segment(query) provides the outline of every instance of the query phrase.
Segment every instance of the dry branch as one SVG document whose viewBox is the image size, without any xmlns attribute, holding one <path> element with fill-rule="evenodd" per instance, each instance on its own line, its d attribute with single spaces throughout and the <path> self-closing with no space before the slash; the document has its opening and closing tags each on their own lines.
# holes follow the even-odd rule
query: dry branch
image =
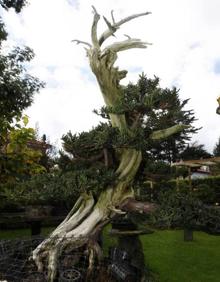
<svg viewBox="0 0 220 282">
<path fill-rule="evenodd" d="M 76 42 L 78 44 L 83 44 L 89 46 L 91 49 L 92 45 L 90 43 L 83 41 L 75 39 L 73 40 L 72 41 L 72 42 Z"/>
<path fill-rule="evenodd" d="M 99 42 L 100 47 L 104 41 L 111 36 L 118 30 L 121 25 L 138 17 L 139 17 L 151 14 L 152 13 L 148 12 L 137 14 L 132 15 L 123 19 L 118 22 L 114 22 L 113 11 L 112 14 L 113 22 L 112 29 L 108 29 L 105 31 L 103 33 L 100 37 Z"/>
<path fill-rule="evenodd" d="M 92 27 L 91 33 L 92 41 L 94 48 L 98 48 L 100 47 L 97 36 L 97 25 L 100 18 L 100 16 L 97 12 L 94 6 L 92 6 L 94 14 L 93 22 Z"/>
</svg>

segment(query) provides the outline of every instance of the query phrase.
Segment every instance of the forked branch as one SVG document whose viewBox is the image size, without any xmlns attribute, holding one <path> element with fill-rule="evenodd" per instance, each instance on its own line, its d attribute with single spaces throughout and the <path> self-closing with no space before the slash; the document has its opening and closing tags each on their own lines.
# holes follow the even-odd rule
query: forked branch
<svg viewBox="0 0 220 282">
<path fill-rule="evenodd" d="M 83 41 L 75 39 L 76 40 L 72 40 L 72 42 L 76 42 L 76 44 L 83 44 L 89 46 L 91 49 L 92 45 L 90 43 Z"/>
<path fill-rule="evenodd" d="M 103 33 L 100 37 L 99 40 L 99 45 L 101 46 L 104 41 L 111 36 L 118 30 L 121 25 L 125 23 L 138 17 L 148 15 L 152 13 L 150 12 L 146 12 L 132 15 L 125 18 L 117 22 L 116 23 L 113 16 L 113 12 L 112 10 L 111 14 L 113 22 L 113 25 L 112 23 L 111 28 L 109 28 L 105 31 Z"/>
<path fill-rule="evenodd" d="M 117 22 L 116 23 L 114 17 L 113 13 L 113 9 L 111 12 L 112 23 L 105 17 L 103 17 L 104 20 L 108 28 L 105 32 L 104 31 L 98 40 L 97 31 L 97 26 L 100 19 L 100 16 L 94 6 L 92 6 L 93 11 L 94 15 L 93 20 L 91 31 L 91 34 L 92 44 L 89 43 L 84 41 L 78 40 L 72 40 L 72 41 L 77 43 L 78 44 L 82 44 L 87 45 L 90 49 L 95 48 L 93 49 L 99 50 L 102 44 L 108 37 L 113 36 L 114 36 L 114 34 L 121 25 L 129 21 L 138 17 L 146 15 L 151 14 L 150 12 L 146 12 L 132 15 L 121 20 Z M 125 35 L 128 39 L 124 41 L 114 43 L 110 45 L 104 49 L 103 54 L 104 54 L 109 50 L 115 52 L 117 52 L 133 48 L 146 48 L 146 45 L 150 45 L 150 43 L 144 42 L 142 42 L 138 39 L 133 39 L 129 36 Z"/>
</svg>

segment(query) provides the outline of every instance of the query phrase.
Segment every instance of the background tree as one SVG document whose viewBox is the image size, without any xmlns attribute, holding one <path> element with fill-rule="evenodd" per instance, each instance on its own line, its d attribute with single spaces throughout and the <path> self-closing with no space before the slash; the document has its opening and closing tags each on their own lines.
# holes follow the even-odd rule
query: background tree
<svg viewBox="0 0 220 282">
<path fill-rule="evenodd" d="M 148 79 L 142 73 L 137 84 L 138 88 L 141 93 L 147 92 L 148 93 L 153 92 L 157 93 L 158 104 L 158 108 L 150 114 L 145 124 L 153 130 L 161 129 L 172 126 L 176 124 L 184 124 L 189 126 L 185 129 L 170 136 L 164 140 L 158 142 L 154 142 L 149 149 L 150 156 L 154 159 L 159 160 L 164 160 L 170 162 L 168 163 L 174 162 L 179 158 L 179 154 L 183 149 L 191 138 L 193 134 L 197 132 L 200 128 L 193 127 L 193 124 L 196 119 L 193 110 L 186 110 L 185 107 L 190 99 L 181 100 L 179 96 L 179 90 L 174 87 L 171 89 L 166 88 L 162 89 L 159 85 L 159 78 L 156 77 L 152 80 Z"/>
<path fill-rule="evenodd" d="M 153 208 L 151 204 L 144 205 L 134 200 L 133 182 L 140 165 L 142 158 L 142 153 L 148 145 L 151 140 L 156 140 L 163 139 L 186 128 L 188 126 L 176 124 L 168 128 L 164 128 L 156 130 L 144 125 L 144 121 L 157 109 L 159 110 L 160 106 L 158 99 L 158 93 L 153 92 L 149 95 L 143 95 L 137 94 L 127 95 L 120 84 L 120 80 L 126 77 L 127 70 L 120 70 L 114 66 L 118 52 L 134 48 L 146 48 L 148 43 L 135 39 L 129 37 L 125 40 L 102 47 L 103 42 L 105 41 L 117 31 L 121 25 L 135 18 L 149 14 L 149 13 L 136 14 L 116 22 L 112 12 L 112 24 L 104 17 L 108 29 L 98 37 L 97 32 L 97 27 L 100 17 L 95 8 L 93 7 L 94 15 L 91 33 L 92 44 L 83 41 L 75 40 L 76 42 L 86 45 L 86 50 L 91 68 L 96 77 L 102 93 L 106 106 L 103 110 L 103 115 L 109 115 L 111 126 L 106 126 L 104 131 L 100 131 L 96 129 L 98 133 L 94 140 L 89 140 L 92 144 L 88 142 L 89 137 L 93 136 L 94 130 L 90 133 L 81 133 L 79 137 L 69 134 L 68 139 L 73 140 L 74 146 L 68 148 L 77 159 L 81 161 L 85 161 L 91 169 L 90 171 L 94 169 L 92 158 L 95 157 L 97 163 L 97 148 L 103 147 L 108 150 L 103 151 L 104 166 L 107 168 L 106 172 L 102 169 L 96 169 L 96 174 L 85 175 L 85 170 L 81 169 L 82 174 L 76 179 L 79 183 L 83 192 L 73 208 L 62 223 L 53 232 L 50 237 L 41 243 L 33 252 L 33 258 L 37 265 L 40 271 L 45 267 L 44 261 L 48 261 L 48 281 L 54 281 L 57 270 L 57 263 L 62 251 L 66 251 L 84 247 L 89 250 L 89 270 L 91 270 L 94 262 L 94 254 L 100 254 L 100 247 L 97 241 L 97 235 L 105 224 L 106 224 L 119 213 L 130 210 L 150 212 Z M 112 154 L 113 162 L 110 168 L 108 163 L 109 158 L 107 154 L 112 148 L 114 152 Z M 100 178 L 102 183 L 98 187 L 99 193 L 94 196 L 93 189 L 96 185 Z M 102 182 L 103 179 L 107 179 L 108 171 L 114 171 L 110 181 Z M 85 139 L 84 144 L 77 141 Z M 109 142 L 107 136 L 111 137 Z"/>
<path fill-rule="evenodd" d="M 213 151 L 213 156 L 216 157 L 220 157 L 220 138 L 219 138 L 217 143 L 215 145 Z M 213 175 L 220 175 L 220 165 L 218 162 L 216 165 L 211 167 L 211 171 Z"/>
<path fill-rule="evenodd" d="M 27 73 L 25 66 L 34 56 L 33 51 L 28 47 L 15 47 L 8 52 L 4 48 L 4 43 L 7 39 L 7 33 L 1 18 L 0 21 L 0 155 L 1 181 L 4 181 L 21 178 L 25 175 L 30 175 L 35 171 L 43 169 L 38 163 L 40 153 L 27 146 L 27 142 L 34 138 L 35 134 L 33 128 L 27 128 L 25 121 L 26 117 L 22 117 L 22 111 L 32 104 L 34 94 L 39 91 L 44 84 L 36 78 Z M 13 8 L 16 12 L 20 12 L 26 1 L 18 0 L 0 0 L 0 5 L 5 9 Z M 24 123 L 22 127 L 19 121 L 23 119 Z M 19 173 L 21 174 L 19 178 Z"/>
<path fill-rule="evenodd" d="M 33 51 L 28 47 L 16 47 L 10 51 L 6 53 L 3 42 L 7 40 L 7 33 L 1 18 L 0 21 L 0 94 L 0 128 L 1 132 L 0 137 L 0 147 L 3 145 L 7 138 L 8 131 L 15 120 L 20 120 L 23 110 L 30 106 L 33 101 L 33 95 L 40 90 L 43 85 L 43 83 L 36 78 L 27 73 L 25 66 L 34 56 Z M 0 2 L 0 5 L 5 8 L 14 8 L 18 13 L 24 5 L 26 1 L 15 0 L 13 1 L 5 0 Z"/>
<path fill-rule="evenodd" d="M 0 155 L 0 179 L 1 183 L 13 182 L 26 179 L 33 175 L 41 173 L 46 171 L 45 167 L 40 164 L 40 162 L 42 155 L 41 150 L 30 147 L 30 142 L 36 140 L 35 130 L 33 128 L 27 127 L 28 120 L 26 116 L 23 116 L 23 124 L 21 123 L 16 124 L 13 128 L 11 128 L 7 135 L 7 140 L 1 148 Z"/>
<path fill-rule="evenodd" d="M 213 154 L 215 157 L 219 157 L 220 155 L 220 138 L 219 138 L 217 143 L 215 145 L 213 150 Z"/>
<path fill-rule="evenodd" d="M 32 144 L 32 148 L 33 147 L 41 151 L 41 157 L 39 163 L 41 165 L 45 168 L 48 173 L 51 169 L 53 170 L 54 165 L 58 164 L 57 163 L 56 158 L 57 160 L 57 153 L 58 155 L 57 148 L 56 149 L 55 145 L 51 144 L 49 139 L 47 138 L 46 134 L 43 134 L 40 138 L 38 134 L 36 136 L 36 140 L 33 140 Z M 36 129 L 35 130 L 36 132 Z"/>
<path fill-rule="evenodd" d="M 203 144 L 199 144 L 196 142 L 195 142 L 190 145 L 188 145 L 184 151 L 180 154 L 180 158 L 183 160 L 190 160 L 197 159 L 208 158 L 212 157 L 212 155 L 206 151 Z"/>
<path fill-rule="evenodd" d="M 23 7 L 27 4 L 27 1 L 25 0 L 0 0 L 0 5 L 5 9 L 14 8 L 17 13 L 19 13 Z"/>
</svg>

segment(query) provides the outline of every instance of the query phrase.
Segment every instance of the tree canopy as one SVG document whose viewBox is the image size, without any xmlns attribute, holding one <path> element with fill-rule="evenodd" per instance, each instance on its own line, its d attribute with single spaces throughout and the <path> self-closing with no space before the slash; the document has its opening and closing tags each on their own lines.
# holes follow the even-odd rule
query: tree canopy
<svg viewBox="0 0 220 282">
<path fill-rule="evenodd" d="M 60 152 L 59 164 L 61 169 L 65 171 L 72 170 L 85 173 L 85 168 L 88 172 L 90 168 L 95 171 L 94 175 L 96 175 L 97 171 L 102 172 L 102 179 L 104 179 L 104 172 L 108 174 L 107 179 L 110 181 L 109 177 L 118 166 L 117 151 L 123 149 L 131 148 L 142 151 L 142 161 L 136 179 L 146 181 L 150 176 L 158 178 L 161 178 L 162 173 L 165 178 L 173 176 L 171 170 L 165 163 L 157 161 L 170 161 L 171 157 L 179 155 L 182 150 L 193 133 L 197 132 L 199 129 L 194 127 L 193 123 L 195 119 L 193 111 L 183 109 L 189 100 L 180 101 L 178 90 L 175 88 L 170 89 L 166 88 L 164 89 L 159 86 L 159 78 L 155 76 L 152 80 L 142 73 L 139 78 L 136 84 L 130 83 L 124 87 L 122 93 L 115 106 L 110 107 L 106 106 L 94 112 L 108 121 L 106 123 L 102 123 L 88 132 L 83 132 L 79 134 L 73 134 L 69 132 L 62 137 L 63 145 L 63 151 Z M 183 124 L 187 126 L 181 131 L 177 131 L 172 135 L 159 141 L 149 137 L 156 131 L 179 125 Z M 120 131 L 117 127 L 113 127 L 110 121 L 110 114 L 124 114 L 128 124 L 132 132 Z"/>
<path fill-rule="evenodd" d="M 40 164 L 40 162 L 42 155 L 41 150 L 39 150 L 32 148 L 31 143 L 34 140 L 36 140 L 36 133 L 34 129 L 27 126 L 28 121 L 27 117 L 23 117 L 23 122 L 18 123 L 17 125 L 11 128 L 7 135 L 7 140 L 1 148 L 0 155 L 0 179 L 1 183 L 13 182 L 26 179 L 33 175 L 41 173 L 46 171 L 45 167 Z"/>
<path fill-rule="evenodd" d="M 33 101 L 33 96 L 42 88 L 44 84 L 38 79 L 27 73 L 26 67 L 27 63 L 33 59 L 34 55 L 33 50 L 28 47 L 22 47 L 18 46 L 9 51 L 5 50 L 3 42 L 7 40 L 7 33 L 5 29 L 4 23 L 0 19 L 0 131 L 1 129 L 0 146 L 4 143 L 7 133 L 15 119 L 20 120 L 23 110 L 30 106 Z M 12 1 L 5 0 L 0 3 L 4 8 L 14 8 L 18 13 L 24 5 L 25 1 L 16 0 Z"/>
<path fill-rule="evenodd" d="M 220 155 L 220 138 L 219 138 L 217 143 L 215 145 L 213 150 L 213 154 L 215 157 L 219 157 Z"/>
<path fill-rule="evenodd" d="M 206 149 L 205 149 L 203 144 L 199 144 L 196 142 L 193 143 L 188 145 L 183 151 L 180 155 L 181 159 L 186 160 L 200 159 L 205 158 L 209 158 L 213 156 L 209 153 L 208 153 Z"/>
<path fill-rule="evenodd" d="M 27 144 L 31 140 L 36 139 L 35 132 L 33 128 L 26 127 L 29 119 L 23 115 L 23 111 L 32 104 L 34 94 L 38 92 L 44 85 L 38 78 L 34 77 L 27 72 L 26 65 L 33 59 L 34 55 L 33 50 L 25 46 L 20 46 L 14 47 L 9 51 L 4 48 L 4 43 L 7 39 L 8 35 L 5 29 L 2 19 L 0 19 L 0 166 L 1 174 L 0 178 L 2 182 L 5 182 L 17 179 L 43 171 L 44 169 L 39 163 L 41 156 L 38 150 L 34 150 Z M 13 8 L 18 14 L 27 2 L 24 0 L 0 0 L 0 5 L 5 9 Z"/>
<path fill-rule="evenodd" d="M 19 13 L 23 7 L 27 4 L 27 1 L 25 0 L 0 0 L 0 4 L 3 8 L 7 10 L 7 9 L 14 8 L 17 13 Z"/>
</svg>

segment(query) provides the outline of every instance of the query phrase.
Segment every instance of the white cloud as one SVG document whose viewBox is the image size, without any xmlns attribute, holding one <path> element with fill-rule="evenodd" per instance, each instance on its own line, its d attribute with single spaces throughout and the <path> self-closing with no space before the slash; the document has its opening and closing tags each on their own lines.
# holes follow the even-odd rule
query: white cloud
<svg viewBox="0 0 220 282">
<path fill-rule="evenodd" d="M 136 80 L 141 70 L 151 76 L 155 74 L 161 78 L 161 85 L 170 87 L 175 83 L 180 89 L 180 98 L 191 98 L 188 108 L 194 108 L 196 116 L 199 120 L 197 124 L 204 127 L 194 138 L 205 144 L 210 151 L 220 135 L 218 128 L 220 120 L 215 113 L 216 99 L 220 92 L 220 85 L 219 74 L 214 73 L 214 64 L 219 58 L 220 43 L 219 39 L 220 29 L 220 20 L 219 16 L 220 4 L 219 0 L 166 0 L 140 0 L 132 1 L 114 0 L 110 1 L 92 0 L 31 0 L 29 6 L 25 8 L 21 14 L 17 15 L 12 11 L 3 14 L 11 36 L 10 40 L 14 42 L 22 42 L 34 49 L 36 56 L 31 63 L 30 71 L 47 83 L 47 87 L 38 94 L 32 107 L 28 110 L 32 123 L 39 122 L 40 131 L 49 135 L 51 140 L 59 139 L 67 130 L 78 131 L 86 130 L 98 123 L 98 118 L 90 112 L 102 104 L 102 100 L 99 89 L 89 68 L 88 62 L 83 48 L 70 42 L 73 38 L 89 41 L 92 18 L 92 12 L 91 5 L 95 5 L 100 14 L 110 15 L 110 11 L 114 9 L 115 18 L 119 19 L 133 13 L 145 11 L 151 11 L 152 15 L 137 19 L 123 26 L 118 34 L 117 39 L 123 38 L 123 33 L 154 43 L 146 49 L 122 52 L 116 64 L 130 71 L 124 83 L 130 80 Z M 99 26 L 99 31 L 106 28 L 104 22 Z"/>
</svg>

